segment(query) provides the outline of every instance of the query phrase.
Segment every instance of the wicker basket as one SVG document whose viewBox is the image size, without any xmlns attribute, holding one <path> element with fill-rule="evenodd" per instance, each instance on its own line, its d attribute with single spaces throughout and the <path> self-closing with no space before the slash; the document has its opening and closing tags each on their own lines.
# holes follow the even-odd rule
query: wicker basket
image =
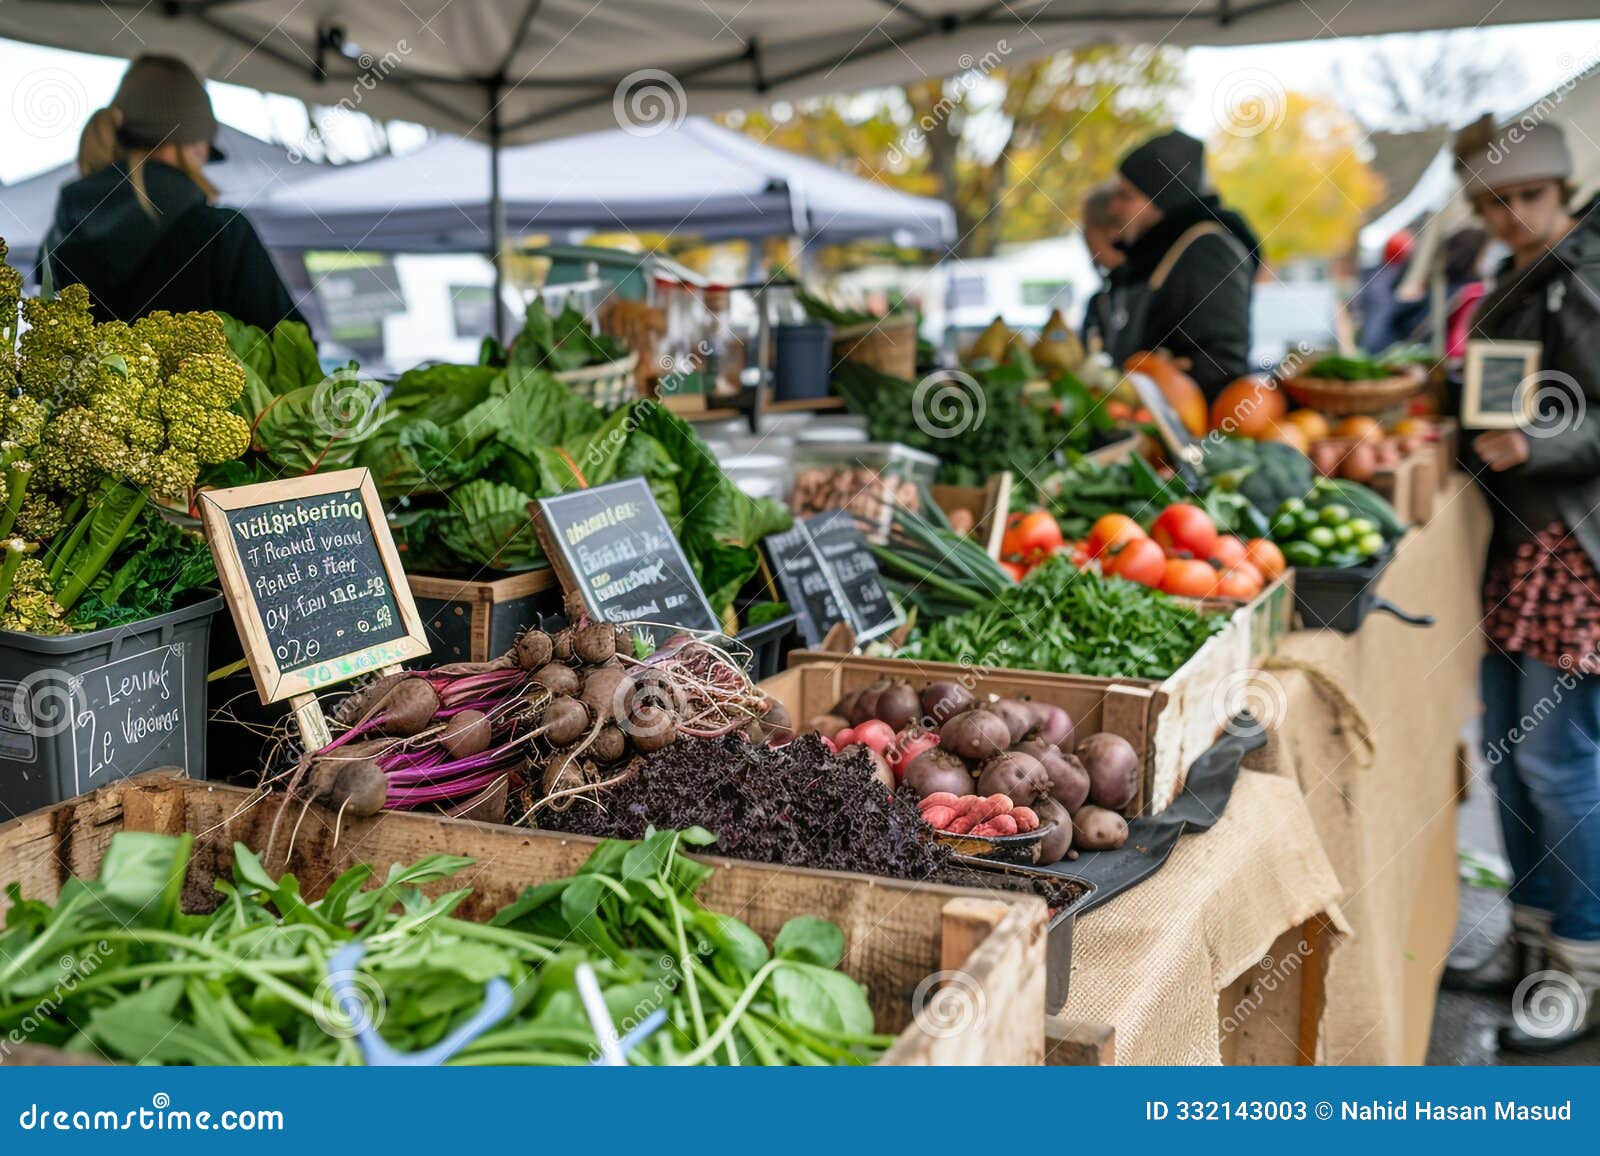
<svg viewBox="0 0 1600 1156">
<path fill-rule="evenodd" d="M 638 352 L 634 352 L 621 359 L 607 363 L 558 372 L 553 375 L 576 394 L 603 408 L 609 408 L 632 400 L 636 395 L 636 372 L 639 360 Z"/>
<path fill-rule="evenodd" d="M 1285 390 L 1301 405 L 1326 413 L 1335 414 L 1374 413 L 1399 405 L 1420 392 L 1426 384 L 1426 374 L 1418 369 L 1409 369 L 1405 372 L 1381 379 L 1359 381 L 1303 376 L 1292 377 L 1283 383 Z"/>
<path fill-rule="evenodd" d="M 904 315 L 884 318 L 866 325 L 835 328 L 833 334 L 833 356 L 835 362 L 848 361 L 866 365 L 886 374 L 908 380 L 916 379 L 917 337 L 914 316 Z"/>
</svg>

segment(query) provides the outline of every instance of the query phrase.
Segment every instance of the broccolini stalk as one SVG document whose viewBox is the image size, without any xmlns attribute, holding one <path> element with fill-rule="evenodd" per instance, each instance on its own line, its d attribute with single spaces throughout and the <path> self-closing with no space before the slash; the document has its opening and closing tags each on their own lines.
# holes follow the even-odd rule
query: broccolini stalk
<svg viewBox="0 0 1600 1156">
<path fill-rule="evenodd" d="M 3 561 L 0 561 L 0 610 L 3 610 L 9 598 L 16 574 L 27 551 L 28 543 L 18 538 L 11 538 L 5 543 Z"/>
<path fill-rule="evenodd" d="M 28 484 L 32 476 L 32 465 L 26 461 L 13 461 L 8 464 L 5 471 L 6 501 L 4 510 L 0 512 L 0 538 L 10 535 L 18 514 L 23 504 Z M 0 605 L 4 600 L 0 598 Z"/>
</svg>

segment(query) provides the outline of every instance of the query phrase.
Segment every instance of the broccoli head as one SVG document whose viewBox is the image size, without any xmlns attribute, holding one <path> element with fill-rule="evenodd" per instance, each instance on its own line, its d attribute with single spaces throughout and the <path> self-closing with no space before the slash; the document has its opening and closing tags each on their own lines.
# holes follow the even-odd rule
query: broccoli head
<svg viewBox="0 0 1600 1156">
<path fill-rule="evenodd" d="M 25 392 L 43 402 L 68 406 L 80 403 L 101 375 L 96 348 L 95 328 L 88 291 L 81 283 L 64 287 L 54 299 L 28 298 L 22 302 L 22 315 L 30 327 L 18 340 L 21 363 L 20 384 Z"/>
<path fill-rule="evenodd" d="M 246 380 L 244 367 L 229 353 L 211 353 L 191 355 L 185 358 L 167 381 L 169 390 L 186 394 L 205 407 L 213 409 L 225 409 L 241 396 Z"/>
<path fill-rule="evenodd" d="M 36 557 L 24 557 L 16 567 L 8 596 L 0 607 L 0 628 L 36 634 L 58 634 L 66 631 L 65 613 L 52 595 L 47 569 Z"/>
<path fill-rule="evenodd" d="M 221 317 L 213 312 L 175 314 L 165 311 L 155 311 L 135 321 L 132 333 L 152 347 L 160 361 L 162 377 L 171 377 L 185 359 L 196 355 L 209 354 L 229 356 L 230 350 Z"/>
<path fill-rule="evenodd" d="M 23 395 L 8 398 L 0 403 L 0 438 L 24 448 L 29 448 L 38 444 L 47 420 L 47 411 L 44 405 L 32 396 Z"/>
</svg>

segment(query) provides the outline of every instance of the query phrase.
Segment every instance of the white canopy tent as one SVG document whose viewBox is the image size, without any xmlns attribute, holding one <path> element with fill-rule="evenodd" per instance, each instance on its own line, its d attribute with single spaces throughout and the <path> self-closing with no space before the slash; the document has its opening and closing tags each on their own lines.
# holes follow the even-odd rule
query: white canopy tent
<svg viewBox="0 0 1600 1156">
<path fill-rule="evenodd" d="M 913 248 L 944 249 L 955 241 L 955 214 L 944 202 L 909 195 L 754 140 L 698 116 L 648 137 L 616 129 L 505 149 L 500 162 L 509 234 L 544 233 L 563 239 L 581 231 L 677 232 L 714 240 L 782 235 L 820 244 L 882 236 Z M 251 206 L 251 215 L 269 247 L 291 249 L 354 249 L 414 253 L 483 251 L 492 245 L 488 145 L 458 137 L 442 135 L 413 153 L 323 173 L 275 191 Z"/>
<path fill-rule="evenodd" d="M 1540 0 L 1464 7 L 1460 0 L 1042 0 L 313 0 L 5 0 L 0 6 L 0 37 L 117 57 L 158 48 L 182 56 L 211 78 L 483 139 L 490 145 L 491 237 L 505 237 L 498 154 L 501 146 L 618 125 L 645 133 L 694 113 L 993 68 L 1091 41 L 1226 45 L 1389 33 L 1472 24 L 1591 18 L 1595 0 Z"/>
<path fill-rule="evenodd" d="M 215 141 L 226 159 L 205 166 L 205 174 L 217 188 L 219 204 L 248 209 L 278 189 L 316 173 L 325 166 L 293 156 L 287 149 L 223 124 Z M 39 248 L 52 221 L 60 187 L 80 176 L 75 162 L 69 162 L 0 189 L 0 235 L 8 243 L 11 263 L 19 269 L 31 269 L 36 262 Z"/>
</svg>

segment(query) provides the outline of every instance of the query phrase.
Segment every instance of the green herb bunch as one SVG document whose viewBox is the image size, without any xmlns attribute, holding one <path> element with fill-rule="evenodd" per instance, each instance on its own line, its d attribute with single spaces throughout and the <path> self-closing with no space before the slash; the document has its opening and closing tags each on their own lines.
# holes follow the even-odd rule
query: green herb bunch
<svg viewBox="0 0 1600 1156">
<path fill-rule="evenodd" d="M 0 538 L 0 628 L 54 634 L 69 628 L 71 611 L 117 556 L 136 527 L 148 527 L 147 499 L 185 500 L 202 466 L 236 458 L 250 443 L 249 423 L 229 408 L 245 387 L 243 368 L 231 354 L 217 315 L 154 313 L 133 323 L 95 323 L 88 291 L 72 284 L 53 296 L 21 299 L 22 275 L 0 263 Z"/>
<path fill-rule="evenodd" d="M 405 867 L 396 863 L 375 887 L 373 867 L 359 864 L 339 876 L 315 903 L 303 896 L 293 874 L 275 878 L 244 844 L 234 844 L 232 881 L 216 881 L 221 903 L 207 915 L 180 910 L 194 837 L 122 831 L 112 838 L 96 881 L 68 880 L 54 905 L 25 898 L 14 883 L 0 947 L 0 1033 L 19 1032 L 31 1042 L 133 1063 L 210 1065 L 362 1063 L 355 1029 L 371 1025 L 392 1048 L 411 1053 L 437 1044 L 482 1006 L 486 981 L 503 977 L 514 991 L 512 1011 L 448 1062 L 464 1065 L 583 1065 L 598 1055 L 598 1041 L 576 989 L 579 964 L 592 967 L 613 1022 L 626 1029 L 663 1007 L 668 1022 L 629 1057 L 636 1064 L 799 1064 L 871 1062 L 894 1038 L 876 1033 L 864 989 L 838 968 L 845 947 L 842 931 L 829 921 L 799 915 L 781 928 L 771 947 L 739 919 L 702 907 L 694 895 L 714 869 L 682 856 L 679 849 L 712 841 L 707 831 L 652 832 L 641 842 L 607 841 L 573 877 L 531 887 L 486 924 L 456 917 L 470 886 L 429 897 L 421 890 L 473 866 L 471 859 L 439 854 Z M 366 947 L 354 983 L 371 1009 L 370 1024 L 353 1023 L 329 992 L 328 960 L 353 939 Z"/>
</svg>

